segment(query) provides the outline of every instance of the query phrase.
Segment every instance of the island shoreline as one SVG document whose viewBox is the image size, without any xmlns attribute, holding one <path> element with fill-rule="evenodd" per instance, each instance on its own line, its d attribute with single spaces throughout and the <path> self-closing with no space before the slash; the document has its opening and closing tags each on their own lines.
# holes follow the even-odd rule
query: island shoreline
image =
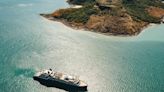
<svg viewBox="0 0 164 92">
<path fill-rule="evenodd" d="M 71 23 L 67 22 L 65 19 L 61 19 L 55 18 L 51 16 L 48 15 L 50 14 L 41 14 L 39 15 L 46 19 L 52 21 L 62 23 L 62 24 L 75 30 L 79 30 L 92 32 L 104 35 L 108 36 L 112 36 L 127 37 L 138 36 L 139 34 L 147 28 L 148 28 L 153 25 L 150 24 L 154 24 L 157 25 L 154 23 L 149 23 L 143 27 L 140 31 L 136 32 L 135 34 L 129 35 L 125 34 L 127 35 L 121 34 L 123 35 L 119 34 L 113 33 L 106 32 L 108 33 L 97 32 L 87 28 L 88 27 L 82 26 L 78 27 L 72 24 L 71 26 Z"/>
<path fill-rule="evenodd" d="M 139 20 L 141 19 L 136 19 L 138 17 L 127 14 L 129 13 L 123 8 L 117 10 L 119 10 L 121 14 L 114 15 L 114 16 L 109 14 L 107 15 L 101 15 L 102 12 L 104 12 L 104 10 L 102 10 L 101 11 L 100 6 L 92 5 L 88 6 L 92 9 L 89 10 L 99 9 L 99 13 L 88 15 L 88 19 L 85 20 L 85 16 L 80 19 L 80 14 L 78 13 L 76 13 L 77 15 L 71 15 L 71 13 L 78 12 L 78 10 L 82 11 L 83 9 L 83 13 L 89 12 L 88 11 L 89 8 L 86 9 L 87 5 L 83 4 L 77 4 L 69 2 L 70 0 L 67 1 L 70 5 L 71 6 L 65 9 L 61 9 L 57 10 L 53 13 L 49 14 L 39 14 L 43 17 L 47 19 L 52 21 L 56 21 L 61 23 L 66 26 L 76 30 L 80 30 L 93 32 L 109 36 L 119 36 L 123 37 L 136 36 L 138 35 L 147 28 L 151 26 L 150 24 L 160 24 L 161 19 L 160 21 L 159 19 L 163 16 L 164 17 L 162 14 L 164 14 L 164 9 L 156 7 L 150 6 L 149 8 L 145 8 L 145 11 L 153 15 L 150 17 L 149 15 L 150 19 L 146 19 L 149 21 Z M 69 17 L 71 17 L 73 16 L 73 20 L 77 18 L 79 18 L 79 20 L 78 21 L 82 19 L 82 18 L 86 21 L 84 22 L 82 21 L 81 23 L 76 21 L 70 21 Z M 154 15 L 152 13 L 152 11 L 156 10 L 160 11 L 160 14 Z M 114 9 L 115 9 L 119 8 L 116 6 L 113 8 L 113 5 L 112 8 Z M 107 11 L 105 10 L 106 13 L 109 13 L 109 10 L 112 11 L 109 9 Z M 158 19 L 157 17 L 155 18 L 154 16 L 158 16 Z M 81 7 L 76 7 L 76 6 L 80 6 Z M 108 7 L 104 6 L 106 7 L 105 8 L 110 8 Z M 114 1 L 116 0 L 111 0 Z M 98 0 L 100 1 L 102 0 Z M 111 6 L 109 7 L 111 8 Z M 133 17 L 137 17 L 135 18 Z M 154 19 L 152 18 L 154 17 Z M 109 26 L 108 24 L 109 22 Z M 72 1 L 74 0 L 71 0 Z M 90 7 L 91 6 L 93 7 Z M 150 22 L 151 21 L 153 22 Z"/>
</svg>

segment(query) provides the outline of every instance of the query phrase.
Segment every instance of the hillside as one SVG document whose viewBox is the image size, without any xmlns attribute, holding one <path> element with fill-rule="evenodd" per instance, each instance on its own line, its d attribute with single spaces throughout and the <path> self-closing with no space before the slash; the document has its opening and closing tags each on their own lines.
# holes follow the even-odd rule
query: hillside
<svg viewBox="0 0 164 92">
<path fill-rule="evenodd" d="M 66 1 L 70 4 L 75 5 L 81 5 L 84 7 L 78 8 L 74 8 L 60 9 L 51 14 L 44 14 L 44 16 L 52 19 L 53 20 L 61 21 L 65 24 L 74 28 L 80 28 L 85 29 L 96 32 L 108 34 L 119 35 L 135 35 L 140 33 L 143 29 L 145 27 L 150 23 L 160 23 L 164 15 L 164 5 L 161 0 L 70 0 Z"/>
</svg>

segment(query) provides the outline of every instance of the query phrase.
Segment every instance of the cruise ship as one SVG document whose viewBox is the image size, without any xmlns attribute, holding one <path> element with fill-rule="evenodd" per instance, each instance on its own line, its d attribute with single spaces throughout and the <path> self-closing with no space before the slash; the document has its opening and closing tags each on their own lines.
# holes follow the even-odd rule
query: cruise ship
<svg viewBox="0 0 164 92">
<path fill-rule="evenodd" d="M 48 87 L 54 87 L 66 90 L 68 91 L 73 90 L 83 91 L 87 91 L 87 85 L 88 87 L 87 83 L 86 83 L 78 78 L 77 76 L 71 76 L 73 75 L 64 74 L 59 72 L 55 72 L 51 70 L 53 69 L 47 69 L 49 70 L 44 70 L 37 73 L 33 76 L 33 79 L 39 82 L 41 82 L 39 83 Z"/>
</svg>

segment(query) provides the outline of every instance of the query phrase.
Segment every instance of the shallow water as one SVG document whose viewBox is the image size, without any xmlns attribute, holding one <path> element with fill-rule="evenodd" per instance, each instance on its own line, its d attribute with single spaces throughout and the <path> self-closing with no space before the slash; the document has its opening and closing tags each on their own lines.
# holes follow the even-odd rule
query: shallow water
<svg viewBox="0 0 164 92">
<path fill-rule="evenodd" d="M 51 68 L 62 72 L 76 75 L 80 75 L 80 78 L 86 81 L 89 85 L 88 92 L 164 92 L 164 47 L 164 25 L 151 26 L 143 31 L 140 35 L 133 37 L 119 37 L 107 36 L 86 31 L 74 30 L 63 25 L 61 23 L 49 21 L 39 16 L 40 13 L 46 13 L 53 12 L 55 9 L 68 7 L 67 3 L 63 0 L 1 0 L 0 3 L 0 86 L 0 92 L 64 92 L 66 91 L 54 88 L 48 88 L 39 84 L 37 81 L 33 81 L 32 77 L 35 72 L 41 69 Z"/>
</svg>

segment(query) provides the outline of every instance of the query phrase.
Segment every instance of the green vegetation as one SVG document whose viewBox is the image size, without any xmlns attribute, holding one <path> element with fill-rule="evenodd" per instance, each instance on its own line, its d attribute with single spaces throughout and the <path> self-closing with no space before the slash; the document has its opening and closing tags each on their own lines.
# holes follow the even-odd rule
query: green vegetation
<svg viewBox="0 0 164 92">
<path fill-rule="evenodd" d="M 113 5 L 114 7 L 109 7 L 111 6 L 113 6 L 110 4 L 111 5 L 107 5 L 109 9 L 109 10 L 102 10 L 98 8 L 94 7 L 98 2 L 96 1 L 102 1 L 100 0 L 68 0 L 68 2 L 72 4 L 83 5 L 83 7 L 81 8 L 76 9 L 74 8 L 62 9 L 60 10 L 61 16 L 59 17 L 65 19 L 70 22 L 83 23 L 83 24 L 87 22 L 90 16 L 94 14 L 95 15 L 100 15 L 107 14 L 113 16 L 121 16 L 125 13 L 129 14 L 134 19 L 132 20 L 138 21 L 142 21 L 150 23 L 159 23 L 160 21 L 160 19 L 149 15 L 149 14 L 146 9 L 151 6 L 155 6 L 157 7 L 164 8 L 164 4 L 160 2 L 162 1 L 161 0 L 120 0 L 120 2 L 122 1 L 122 3 L 117 4 L 119 5 Z M 107 0 L 105 1 L 109 3 L 114 1 L 116 0 L 110 0 L 112 1 Z"/>
<path fill-rule="evenodd" d="M 164 4 L 160 2 L 162 1 L 160 0 L 122 0 L 122 4 L 119 5 L 118 3 L 117 8 L 111 9 L 109 15 L 115 16 L 119 16 L 122 15 L 122 10 L 124 9 L 120 9 L 123 8 L 127 11 L 125 12 L 123 11 L 123 13 L 128 13 L 135 21 L 144 21 L 150 23 L 158 23 L 160 22 L 160 18 L 157 18 L 150 15 L 149 14 L 146 9 L 150 7 L 151 6 L 153 6 L 163 8 L 164 6 Z"/>
<path fill-rule="evenodd" d="M 160 19 L 150 16 L 146 10 L 146 8 L 150 7 L 151 6 L 156 6 L 161 7 L 162 5 L 162 3 L 160 1 L 156 0 L 124 0 L 123 3 L 123 4 L 125 7 L 127 11 L 132 17 L 133 19 L 137 20 L 141 20 L 146 22 L 159 23 L 160 21 Z"/>
<path fill-rule="evenodd" d="M 90 16 L 94 14 L 98 14 L 99 12 L 100 11 L 92 6 L 94 5 L 87 5 L 81 8 L 76 9 L 72 8 L 67 9 L 67 10 L 68 11 L 64 12 L 63 13 L 60 17 L 65 19 L 70 22 L 83 23 L 83 24 L 87 22 Z"/>
<path fill-rule="evenodd" d="M 84 5 L 88 4 L 95 3 L 95 0 L 68 0 L 68 3 L 73 4 L 80 5 Z"/>
<path fill-rule="evenodd" d="M 164 8 L 164 4 L 160 2 L 163 0 L 123 0 L 123 4 L 127 5 L 126 4 L 138 5 L 146 7 L 149 6 L 154 6 L 162 8 Z M 137 7 L 137 6 L 136 5 L 136 7 Z"/>
<path fill-rule="evenodd" d="M 160 21 L 160 19 L 150 16 L 146 10 L 144 9 L 147 9 L 143 6 L 139 5 L 126 5 L 125 7 L 129 15 L 130 14 L 131 15 L 133 19 L 137 21 L 138 20 L 140 20 L 151 23 L 159 23 Z"/>
<path fill-rule="evenodd" d="M 161 19 L 157 18 L 150 16 L 146 10 L 146 8 L 150 7 L 151 6 L 155 6 L 157 7 L 164 8 L 164 4 L 162 4 L 160 0 L 123 0 L 123 4 L 126 9 L 129 15 L 130 14 L 134 20 L 140 20 L 151 23 L 158 23 L 161 21 L 159 20 Z"/>
</svg>

